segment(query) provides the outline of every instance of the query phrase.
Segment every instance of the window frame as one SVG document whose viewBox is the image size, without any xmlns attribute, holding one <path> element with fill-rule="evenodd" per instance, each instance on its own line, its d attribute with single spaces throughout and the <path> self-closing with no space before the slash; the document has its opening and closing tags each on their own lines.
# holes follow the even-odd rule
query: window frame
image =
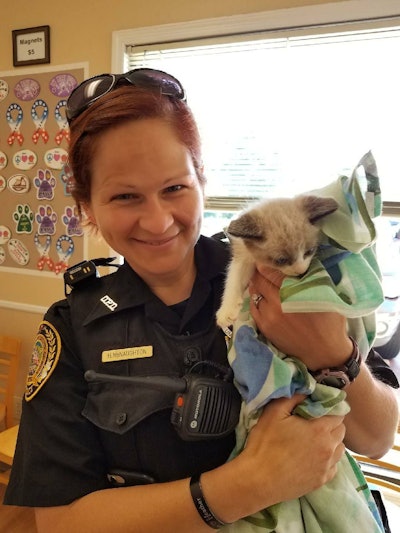
<svg viewBox="0 0 400 533">
<path fill-rule="evenodd" d="M 308 28 L 359 22 L 378 21 L 390 23 L 391 19 L 400 17 L 400 8 L 398 0 L 382 0 L 378 3 L 374 0 L 350 0 L 316 5 L 274 10 L 247 14 L 197 20 L 112 31 L 112 56 L 111 71 L 119 74 L 124 71 L 125 63 L 125 50 L 127 45 L 143 45 L 153 43 L 163 43 L 211 37 L 230 36 L 243 33 L 277 31 L 290 31 Z"/>
</svg>

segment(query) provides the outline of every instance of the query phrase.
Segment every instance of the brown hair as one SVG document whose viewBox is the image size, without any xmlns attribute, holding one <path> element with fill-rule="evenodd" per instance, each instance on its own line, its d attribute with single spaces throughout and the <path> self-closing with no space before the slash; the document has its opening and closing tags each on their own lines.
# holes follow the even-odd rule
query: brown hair
<svg viewBox="0 0 400 533">
<path fill-rule="evenodd" d="M 160 95 L 147 90 L 131 86 L 122 86 L 105 95 L 95 102 L 72 122 L 70 134 L 71 138 L 69 149 L 69 162 L 73 175 L 73 183 L 72 194 L 79 210 L 80 215 L 82 215 L 82 204 L 89 203 L 91 196 L 91 168 L 96 146 L 96 137 L 107 130 L 129 121 L 147 118 L 159 118 L 169 123 L 174 129 L 179 139 L 187 148 L 191 154 L 195 170 L 200 182 L 205 182 L 202 167 L 201 142 L 196 122 L 190 108 L 181 100 Z"/>
</svg>

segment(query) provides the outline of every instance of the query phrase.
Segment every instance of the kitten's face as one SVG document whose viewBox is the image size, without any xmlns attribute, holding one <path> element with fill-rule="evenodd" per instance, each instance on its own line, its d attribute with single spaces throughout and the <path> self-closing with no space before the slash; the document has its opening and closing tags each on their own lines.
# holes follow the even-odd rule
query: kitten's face
<svg viewBox="0 0 400 533">
<path fill-rule="evenodd" d="M 255 261 L 279 270 L 287 276 L 300 276 L 306 272 L 317 250 L 319 239 L 319 228 L 315 225 L 316 221 L 337 209 L 337 203 L 331 199 L 318 198 L 313 196 L 304 196 L 291 199 L 263 200 L 236 220 L 232 221 L 228 229 L 228 234 L 241 238 L 246 250 L 250 253 Z"/>
<path fill-rule="evenodd" d="M 246 241 L 245 244 L 257 263 L 263 264 L 279 270 L 284 274 L 288 276 L 299 276 L 305 273 L 308 269 L 311 261 L 317 251 L 318 243 L 318 232 L 311 231 L 308 226 L 303 230 L 309 234 L 301 236 L 301 241 L 281 241 L 282 236 L 278 235 L 259 241 Z"/>
</svg>

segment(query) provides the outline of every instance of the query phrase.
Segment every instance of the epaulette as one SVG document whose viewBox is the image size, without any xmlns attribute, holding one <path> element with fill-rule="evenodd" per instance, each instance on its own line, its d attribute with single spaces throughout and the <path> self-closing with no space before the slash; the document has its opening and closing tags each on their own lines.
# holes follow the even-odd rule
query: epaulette
<svg viewBox="0 0 400 533">
<path fill-rule="evenodd" d="M 101 277 L 96 266 L 107 266 L 119 268 L 120 264 L 112 262 L 117 258 L 115 257 L 111 257 L 109 258 L 99 258 L 83 261 L 67 269 L 64 274 L 64 288 L 65 296 L 67 296 L 74 288 L 82 286 L 94 278 Z"/>
</svg>

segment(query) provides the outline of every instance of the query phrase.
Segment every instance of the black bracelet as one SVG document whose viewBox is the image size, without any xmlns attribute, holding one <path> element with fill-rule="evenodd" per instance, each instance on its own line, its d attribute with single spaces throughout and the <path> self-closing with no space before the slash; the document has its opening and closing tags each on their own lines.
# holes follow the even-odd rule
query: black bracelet
<svg viewBox="0 0 400 533">
<path fill-rule="evenodd" d="M 218 519 L 210 509 L 203 495 L 201 483 L 200 479 L 200 475 L 193 475 L 190 481 L 190 493 L 197 511 L 204 522 L 210 527 L 214 529 L 219 529 L 227 523 L 225 523 Z"/>
</svg>

